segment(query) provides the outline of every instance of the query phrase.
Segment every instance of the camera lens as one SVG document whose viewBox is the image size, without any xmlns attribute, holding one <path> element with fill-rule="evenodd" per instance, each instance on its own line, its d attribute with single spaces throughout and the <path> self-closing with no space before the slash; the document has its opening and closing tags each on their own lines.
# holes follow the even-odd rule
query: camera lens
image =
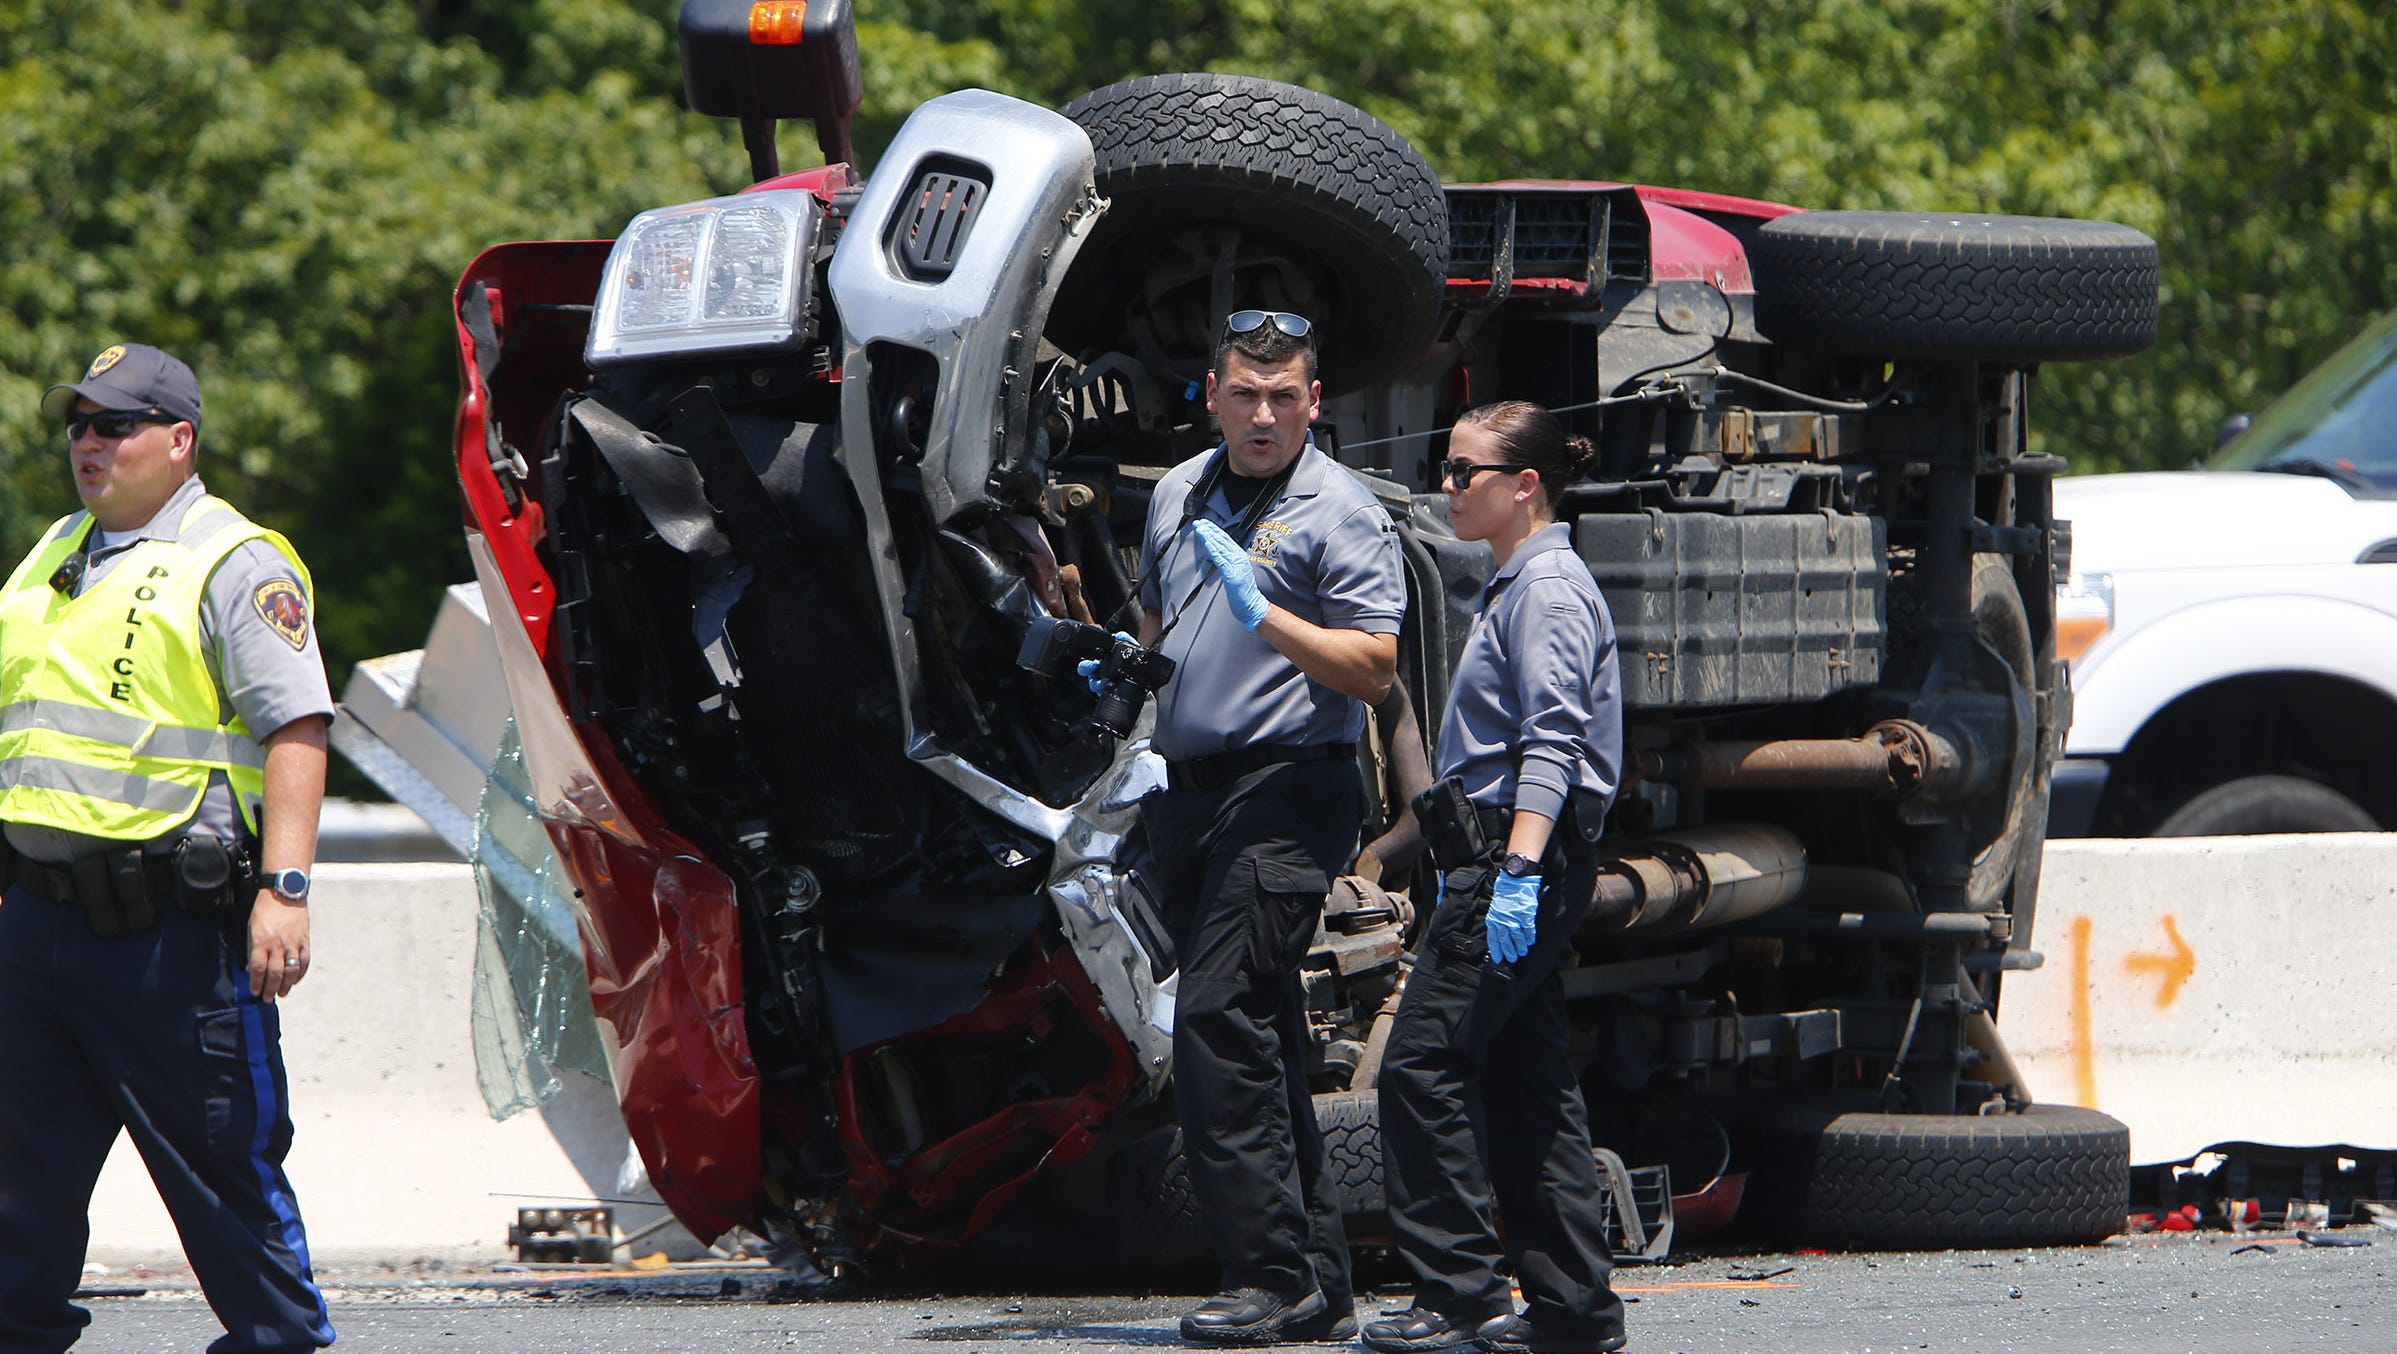
<svg viewBox="0 0 2397 1354">
<path fill-rule="evenodd" d="M 1138 717 L 1146 693 L 1130 682 L 1110 682 L 1099 697 L 1091 718 L 1093 723 L 1119 738 L 1128 736 Z"/>
</svg>

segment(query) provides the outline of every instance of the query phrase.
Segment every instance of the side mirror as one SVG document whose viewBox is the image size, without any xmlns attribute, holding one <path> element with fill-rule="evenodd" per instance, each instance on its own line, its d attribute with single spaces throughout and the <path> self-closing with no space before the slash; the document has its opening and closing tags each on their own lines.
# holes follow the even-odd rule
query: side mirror
<svg viewBox="0 0 2397 1354">
<path fill-rule="evenodd" d="M 755 178 L 761 181 L 779 173 L 773 135 L 776 119 L 812 119 L 828 163 L 851 161 L 849 122 L 862 101 L 863 83 L 851 0 L 684 0 L 679 19 L 684 85 L 689 106 L 702 114 L 740 119 Z"/>
</svg>

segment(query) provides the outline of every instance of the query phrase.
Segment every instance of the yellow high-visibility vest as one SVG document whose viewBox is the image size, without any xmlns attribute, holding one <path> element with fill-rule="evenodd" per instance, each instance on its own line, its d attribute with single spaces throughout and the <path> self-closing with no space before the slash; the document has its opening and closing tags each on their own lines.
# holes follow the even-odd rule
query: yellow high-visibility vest
<svg viewBox="0 0 2397 1354">
<path fill-rule="evenodd" d="M 253 524 L 222 500 L 203 495 L 189 506 L 174 540 L 142 540 L 78 597 L 51 584 L 62 564 L 84 546 L 93 524 L 84 512 L 60 520 L 10 577 L 0 596 L 0 819 L 117 840 L 144 841 L 180 826 L 196 813 L 212 771 L 226 772 L 245 823 L 255 833 L 264 785 L 264 750 L 235 712 L 226 716 L 203 650 L 200 618 L 206 584 L 217 564 L 246 541 L 264 539 L 290 560 L 311 603 L 310 577 L 283 536 Z"/>
</svg>

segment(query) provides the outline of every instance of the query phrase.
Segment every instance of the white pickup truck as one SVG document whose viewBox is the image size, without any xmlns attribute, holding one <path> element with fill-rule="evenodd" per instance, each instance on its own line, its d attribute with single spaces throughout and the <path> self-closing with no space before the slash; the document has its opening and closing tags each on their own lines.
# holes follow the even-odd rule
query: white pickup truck
<svg viewBox="0 0 2397 1354">
<path fill-rule="evenodd" d="M 2197 471 L 2065 477 L 2054 484 L 2056 518 L 2071 521 L 2072 570 L 2059 595 L 2058 651 L 2068 661 L 2075 703 L 2064 756 L 2054 767 L 2049 836 L 2220 835 L 2397 828 L 2397 312 L 2378 321 L 2280 397 Z"/>
</svg>

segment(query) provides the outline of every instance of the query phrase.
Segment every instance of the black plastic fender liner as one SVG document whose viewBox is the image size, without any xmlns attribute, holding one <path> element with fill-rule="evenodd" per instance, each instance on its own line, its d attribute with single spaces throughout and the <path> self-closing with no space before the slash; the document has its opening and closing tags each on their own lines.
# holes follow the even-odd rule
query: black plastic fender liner
<svg viewBox="0 0 2397 1354">
<path fill-rule="evenodd" d="M 1832 211 L 1795 213 L 1764 224 L 1749 251 L 1756 282 L 1756 324 L 1772 340 L 1887 356 L 1971 359 L 2022 364 L 2128 357 L 2153 345 L 2158 321 L 2158 250 L 2154 241 L 2136 229 L 2110 222 L 2054 218 L 1906 212 Z"/>
<path fill-rule="evenodd" d="M 841 1058 L 859 1049 L 920 1032 L 974 1009 L 987 996 L 995 975 L 1052 914 L 1045 892 L 1006 894 L 969 888 L 911 887 L 894 890 L 859 890 L 843 896 L 824 916 L 825 941 L 819 959 L 830 1055 Z"/>
<path fill-rule="evenodd" d="M 672 450 L 601 400 L 587 396 L 575 399 L 565 414 L 588 437 L 645 518 L 670 547 L 693 557 L 718 557 L 731 553 L 731 543 L 718 527 L 704 479 L 688 454 Z"/>
<path fill-rule="evenodd" d="M 1141 77 L 1101 87 L 1060 110 L 1085 129 L 1094 147 L 1098 190 L 1111 201 L 1070 270 L 1049 315 L 1048 336 L 1068 352 L 1102 346 L 1140 353 L 1136 323 L 1185 377 L 1206 366 L 1222 312 L 1241 307 L 1300 310 L 1321 327 L 1321 373 L 1327 395 L 1367 384 L 1423 354 L 1437 319 L 1449 254 L 1448 207 L 1437 176 L 1411 144 L 1379 120 L 1330 96 L 1289 84 L 1248 76 L 1194 73 Z M 1218 295 L 1216 264 L 1230 265 L 1228 295 Z"/>
</svg>

